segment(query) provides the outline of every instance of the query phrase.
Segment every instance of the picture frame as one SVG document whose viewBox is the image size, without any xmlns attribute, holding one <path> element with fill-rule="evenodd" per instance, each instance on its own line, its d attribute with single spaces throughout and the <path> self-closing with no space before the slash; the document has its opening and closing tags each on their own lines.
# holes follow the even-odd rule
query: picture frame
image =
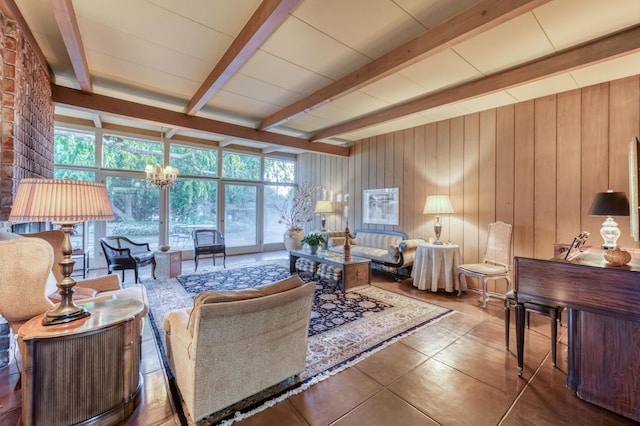
<svg viewBox="0 0 640 426">
<path fill-rule="evenodd" d="M 368 224 L 399 225 L 399 188 L 383 188 L 381 189 L 371 189 L 363 190 L 363 223 Z"/>
</svg>

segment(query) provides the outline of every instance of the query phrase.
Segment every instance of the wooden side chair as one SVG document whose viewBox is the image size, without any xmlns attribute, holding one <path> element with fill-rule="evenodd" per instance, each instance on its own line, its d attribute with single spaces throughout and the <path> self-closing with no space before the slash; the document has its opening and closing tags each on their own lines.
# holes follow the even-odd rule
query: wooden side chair
<svg viewBox="0 0 640 426">
<path fill-rule="evenodd" d="M 458 266 L 458 277 L 460 285 L 459 289 L 466 289 L 465 276 L 476 278 L 481 281 L 482 307 L 486 307 L 486 302 L 489 296 L 495 296 L 487 292 L 487 281 L 492 280 L 505 279 L 507 283 L 507 293 L 511 287 L 510 269 L 511 255 L 512 225 L 499 221 L 489 224 L 488 230 L 488 238 L 483 259 L 483 263 L 473 264 L 463 264 Z"/>
<path fill-rule="evenodd" d="M 224 238 L 219 230 L 215 229 L 197 229 L 192 232 L 192 236 L 194 244 L 194 253 L 195 271 L 197 271 L 200 255 L 207 255 L 211 254 L 213 257 L 213 265 L 215 265 L 216 254 L 221 253 L 223 254 L 223 267 L 226 267 L 226 248 Z"/>
</svg>

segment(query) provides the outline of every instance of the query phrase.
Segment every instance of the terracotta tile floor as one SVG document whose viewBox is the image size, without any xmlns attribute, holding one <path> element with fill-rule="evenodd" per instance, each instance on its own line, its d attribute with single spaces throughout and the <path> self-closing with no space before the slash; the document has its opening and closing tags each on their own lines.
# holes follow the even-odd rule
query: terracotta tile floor
<svg viewBox="0 0 640 426">
<path fill-rule="evenodd" d="M 424 292 L 413 287 L 409 279 L 397 284 L 389 276 L 373 273 L 374 285 L 414 297 L 455 310 L 455 314 L 382 350 L 356 365 L 238 424 L 243 425 L 437 425 L 549 425 L 568 424 L 597 425 L 636 424 L 629 420 L 581 400 L 566 388 L 567 356 L 566 327 L 559 329 L 558 366 L 552 368 L 550 358 L 549 323 L 546 317 L 532 315 L 532 324 L 526 335 L 525 368 L 522 378 L 516 375 L 515 332 L 512 328 L 510 350 L 504 350 L 504 310 L 501 300 L 491 300 L 486 309 L 481 309 L 477 294 L 469 293 L 457 298 L 454 294 Z M 181 419 L 172 398 L 150 325 L 147 319 L 143 340 L 142 371 L 145 377 L 141 404 L 123 425 L 180 425 Z M 21 397 L 12 390 L 20 373 L 14 362 L 0 370 L 0 425 L 19 425 Z M 227 259 L 228 264 L 285 257 L 284 251 L 247 256 L 232 256 Z M 183 273 L 193 272 L 193 261 L 184 261 Z M 133 280 L 132 273 L 128 271 L 126 283 Z M 105 272 L 99 270 L 92 273 L 99 275 Z"/>
</svg>

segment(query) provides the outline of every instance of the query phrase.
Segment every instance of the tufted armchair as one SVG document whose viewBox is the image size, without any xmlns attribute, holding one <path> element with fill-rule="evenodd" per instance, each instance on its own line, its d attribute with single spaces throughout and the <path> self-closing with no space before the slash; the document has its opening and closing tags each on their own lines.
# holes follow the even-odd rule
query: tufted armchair
<svg viewBox="0 0 640 426">
<path fill-rule="evenodd" d="M 112 236 L 100 238 L 100 242 L 107 261 L 108 271 L 110 275 L 113 271 L 122 270 L 122 279 L 124 282 L 126 269 L 134 269 L 135 278 L 135 282 L 139 283 L 139 267 L 151 265 L 153 279 L 156 279 L 155 274 L 156 261 L 153 253 L 150 249 L 148 243 L 136 243 L 123 236 Z"/>
<path fill-rule="evenodd" d="M 208 291 L 197 294 L 192 308 L 170 312 L 164 317 L 163 326 L 166 332 L 167 357 L 177 385 L 188 412 L 194 422 L 300 373 L 306 368 L 307 339 L 315 282 L 305 283 L 296 275 L 278 282 L 240 291 Z"/>
</svg>

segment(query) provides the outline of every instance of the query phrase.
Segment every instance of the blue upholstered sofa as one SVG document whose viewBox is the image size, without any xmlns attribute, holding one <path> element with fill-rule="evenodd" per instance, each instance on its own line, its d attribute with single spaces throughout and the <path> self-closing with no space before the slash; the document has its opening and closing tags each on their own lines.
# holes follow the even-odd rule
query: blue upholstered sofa
<svg viewBox="0 0 640 426">
<path fill-rule="evenodd" d="M 410 275 L 418 244 L 424 243 L 424 239 L 409 239 L 404 232 L 369 229 L 355 229 L 351 239 L 351 255 L 368 258 L 372 261 L 372 268 L 390 272 L 395 275 Z M 345 236 L 343 231 L 329 231 L 324 234 L 326 242 L 326 249 L 332 252 L 343 253 L 344 249 Z"/>
</svg>

